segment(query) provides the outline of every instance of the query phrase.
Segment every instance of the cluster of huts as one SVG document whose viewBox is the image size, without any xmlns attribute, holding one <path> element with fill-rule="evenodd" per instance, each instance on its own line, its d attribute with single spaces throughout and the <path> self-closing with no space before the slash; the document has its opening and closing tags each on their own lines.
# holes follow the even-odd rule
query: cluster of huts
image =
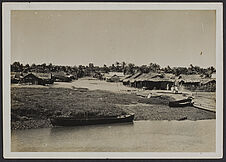
<svg viewBox="0 0 226 162">
<path fill-rule="evenodd" d="M 151 90 L 155 89 L 158 90 L 169 90 L 173 87 L 179 87 L 185 89 L 191 90 L 214 91 L 216 90 L 216 75 L 213 73 L 211 78 L 207 78 L 203 76 L 197 75 L 186 75 L 182 74 L 178 76 L 170 73 L 156 73 L 152 72 L 148 73 L 144 73 L 138 72 L 132 75 L 125 75 L 121 72 L 110 72 L 108 73 L 95 73 L 94 77 L 105 80 L 108 82 L 122 82 L 126 86 Z M 78 79 L 76 74 L 67 74 L 64 72 L 41 73 L 30 72 L 26 73 L 18 72 L 11 72 L 11 83 L 28 84 L 45 85 L 52 84 L 55 82 L 70 82 L 75 79 Z"/>
<path fill-rule="evenodd" d="M 105 73 L 101 74 L 104 76 L 102 77 L 104 81 L 105 80 L 108 82 L 120 82 L 120 78 L 121 80 L 124 76 L 125 75 L 121 72 L 108 72 L 110 73 Z"/>
<path fill-rule="evenodd" d="M 173 75 L 175 74 L 169 73 L 152 73 L 154 72 L 147 73 L 143 73 L 139 72 L 132 75 L 123 75 L 123 73 L 110 73 L 106 74 L 104 78 L 106 81 L 113 82 L 121 82 L 126 86 L 151 90 L 155 89 L 158 90 L 169 90 L 173 87 L 179 87 L 184 89 L 193 90 L 214 91 L 215 91 L 216 87 L 216 78 L 214 73 L 211 78 L 207 78 L 203 76 L 199 75 L 186 75 L 182 74 L 178 76 Z"/>
<path fill-rule="evenodd" d="M 55 82 L 69 82 L 73 80 L 78 78 L 74 75 L 69 75 L 63 72 L 47 73 L 42 73 L 30 72 L 26 73 L 20 72 L 11 72 L 11 83 L 14 84 L 27 84 L 44 85 L 53 84 Z"/>
</svg>

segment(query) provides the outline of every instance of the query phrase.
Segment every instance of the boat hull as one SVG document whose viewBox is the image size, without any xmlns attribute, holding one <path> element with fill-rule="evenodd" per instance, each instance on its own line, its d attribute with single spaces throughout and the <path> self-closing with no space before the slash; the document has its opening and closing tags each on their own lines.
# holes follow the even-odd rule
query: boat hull
<svg viewBox="0 0 226 162">
<path fill-rule="evenodd" d="M 79 119 L 63 117 L 58 117 L 52 118 L 50 119 L 53 126 L 79 126 L 90 125 L 105 124 L 118 123 L 122 123 L 133 122 L 134 118 L 134 115 L 129 115 L 129 116 L 118 118 L 108 118 L 92 119 Z"/>
<path fill-rule="evenodd" d="M 192 99 L 188 98 L 190 99 L 179 100 L 177 101 L 173 101 L 169 102 L 169 106 L 172 107 L 180 107 L 193 106 Z"/>
<path fill-rule="evenodd" d="M 181 103 L 169 102 L 169 106 L 172 107 L 180 107 L 193 106 L 193 104 L 191 103 Z"/>
</svg>

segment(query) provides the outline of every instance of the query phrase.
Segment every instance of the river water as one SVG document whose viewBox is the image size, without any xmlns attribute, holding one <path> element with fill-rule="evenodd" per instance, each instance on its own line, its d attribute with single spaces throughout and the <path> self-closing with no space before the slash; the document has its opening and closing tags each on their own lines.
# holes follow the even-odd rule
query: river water
<svg viewBox="0 0 226 162">
<path fill-rule="evenodd" d="M 115 124 L 101 125 L 69 127 L 42 128 L 40 129 L 14 130 L 12 131 L 11 142 L 11 151 L 14 152 L 215 152 L 216 138 L 216 120 L 202 120 L 198 121 L 136 121 L 132 124 Z"/>
</svg>

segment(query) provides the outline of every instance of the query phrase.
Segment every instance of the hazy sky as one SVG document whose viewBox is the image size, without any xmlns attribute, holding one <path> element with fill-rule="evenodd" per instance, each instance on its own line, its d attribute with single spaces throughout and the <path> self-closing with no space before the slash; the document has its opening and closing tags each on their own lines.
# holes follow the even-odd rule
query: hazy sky
<svg viewBox="0 0 226 162">
<path fill-rule="evenodd" d="M 157 63 L 164 67 L 168 65 L 173 66 L 188 66 L 191 64 L 203 67 L 215 66 L 216 58 L 216 26 L 215 11 L 12 11 L 11 18 L 11 62 L 19 61 L 25 64 L 27 63 L 32 64 L 51 63 L 59 65 L 88 65 L 89 62 L 93 62 L 95 66 L 105 64 L 110 65 L 118 61 L 132 62 L 138 65 L 153 63 Z"/>
</svg>

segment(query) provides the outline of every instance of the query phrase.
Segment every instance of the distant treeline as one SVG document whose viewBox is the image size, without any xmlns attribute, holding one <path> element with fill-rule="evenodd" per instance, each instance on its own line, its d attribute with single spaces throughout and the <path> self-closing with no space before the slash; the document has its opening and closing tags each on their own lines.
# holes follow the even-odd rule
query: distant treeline
<svg viewBox="0 0 226 162">
<path fill-rule="evenodd" d="M 43 73 L 56 72 L 60 72 L 62 71 L 68 74 L 78 75 L 76 76 L 79 77 L 90 76 L 94 73 L 98 73 L 117 72 L 122 72 L 125 74 L 134 74 L 137 72 L 147 73 L 152 72 L 160 73 L 161 72 L 168 73 L 172 73 L 176 75 L 177 76 L 181 74 L 198 74 L 203 75 L 207 77 L 210 77 L 212 73 L 216 72 L 216 70 L 213 66 L 206 68 L 202 68 L 198 66 L 193 66 L 191 63 L 189 67 L 171 67 L 169 66 L 161 68 L 161 66 L 155 63 L 151 63 L 148 65 L 136 66 L 136 65 L 132 63 L 118 62 L 115 63 L 110 66 L 105 65 L 105 63 L 102 67 L 100 66 L 95 66 L 92 62 L 91 64 L 90 62 L 88 66 L 81 65 L 77 66 L 64 66 L 54 65 L 51 63 L 47 65 L 46 63 L 40 64 L 38 65 L 34 64 L 30 65 L 28 64 L 24 65 L 19 62 L 14 62 L 11 66 L 11 72 L 38 72 Z"/>
</svg>

